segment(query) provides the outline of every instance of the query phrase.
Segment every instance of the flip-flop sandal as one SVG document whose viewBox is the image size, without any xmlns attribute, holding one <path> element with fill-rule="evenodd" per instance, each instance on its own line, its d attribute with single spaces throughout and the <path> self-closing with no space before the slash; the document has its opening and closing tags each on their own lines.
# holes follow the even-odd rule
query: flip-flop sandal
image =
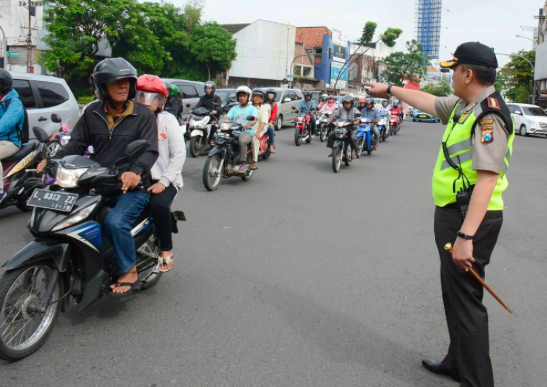
<svg viewBox="0 0 547 387">
<path fill-rule="evenodd" d="M 174 264 L 170 267 L 168 269 L 164 270 L 162 268 L 163 265 L 169 265 L 174 259 L 174 254 L 172 254 L 168 257 L 163 257 L 159 256 L 158 258 L 158 262 L 160 266 L 160 272 L 164 273 L 168 272 L 173 268 Z"/>
<path fill-rule="evenodd" d="M 111 289 L 107 294 L 112 297 L 125 297 L 137 292 L 140 291 L 140 287 L 139 280 L 137 280 L 137 281 L 133 283 L 123 282 L 116 281 L 115 286 L 115 288 L 124 287 L 129 287 L 131 288 L 127 291 L 123 293 L 114 293 Z"/>
<path fill-rule="evenodd" d="M 275 147 L 272 151 L 271 149 L 270 152 L 271 154 L 275 154 Z"/>
<path fill-rule="evenodd" d="M 259 168 L 257 164 L 253 164 L 255 165 L 251 165 L 250 169 L 253 170 L 258 170 L 258 168 Z"/>
<path fill-rule="evenodd" d="M 240 173 L 245 173 L 247 170 L 247 166 L 240 166 L 239 170 L 237 171 Z"/>
</svg>

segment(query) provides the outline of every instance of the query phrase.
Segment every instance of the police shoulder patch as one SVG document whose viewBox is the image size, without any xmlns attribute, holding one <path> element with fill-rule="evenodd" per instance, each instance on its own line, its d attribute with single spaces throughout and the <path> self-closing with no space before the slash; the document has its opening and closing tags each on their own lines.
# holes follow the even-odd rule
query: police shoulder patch
<svg viewBox="0 0 547 387">
<path fill-rule="evenodd" d="M 493 134 L 493 126 L 494 120 L 492 119 L 484 119 L 479 122 L 481 133 L 481 143 L 483 144 L 487 144 L 492 143 L 494 139 Z"/>
<path fill-rule="evenodd" d="M 497 99 L 492 97 L 488 97 L 487 100 L 487 104 L 489 108 L 502 111 L 501 110 L 501 107 Z"/>
</svg>

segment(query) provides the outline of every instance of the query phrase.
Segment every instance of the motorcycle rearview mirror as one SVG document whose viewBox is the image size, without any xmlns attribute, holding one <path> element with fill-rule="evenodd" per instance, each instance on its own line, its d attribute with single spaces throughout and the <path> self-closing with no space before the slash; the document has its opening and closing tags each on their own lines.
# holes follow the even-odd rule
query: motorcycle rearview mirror
<svg viewBox="0 0 547 387">
<path fill-rule="evenodd" d="M 257 118 L 251 115 L 250 115 L 246 117 L 247 121 L 253 121 Z"/>
<path fill-rule="evenodd" d="M 138 157 L 144 153 L 148 147 L 148 142 L 143 139 L 139 140 L 136 140 L 127 145 L 125 149 L 125 156 L 115 161 L 115 162 L 112 168 L 115 169 L 120 162 L 126 159 Z"/>
<path fill-rule="evenodd" d="M 356 119 L 361 117 L 361 114 L 359 113 L 355 113 L 354 116 Z"/>
<path fill-rule="evenodd" d="M 49 137 L 45 131 L 41 128 L 37 126 L 34 126 L 33 128 L 33 132 L 36 138 L 39 142 L 47 142 L 49 141 Z"/>
<path fill-rule="evenodd" d="M 62 121 L 62 119 L 60 115 L 58 114 L 52 114 L 51 117 L 52 122 L 57 123 L 61 123 Z"/>
</svg>

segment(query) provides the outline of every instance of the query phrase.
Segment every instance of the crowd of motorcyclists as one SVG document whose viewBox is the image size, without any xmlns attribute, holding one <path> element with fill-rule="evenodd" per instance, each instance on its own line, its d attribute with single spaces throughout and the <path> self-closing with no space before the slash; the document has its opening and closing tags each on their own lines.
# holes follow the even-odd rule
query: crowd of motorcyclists
<svg viewBox="0 0 547 387">
<path fill-rule="evenodd" d="M 176 85 L 165 83 L 155 75 L 138 75 L 134 67 L 123 58 L 110 58 L 102 61 L 95 67 L 92 77 L 94 91 L 98 99 L 87 106 L 72 132 L 70 141 L 55 155 L 56 160 L 71 155 L 82 155 L 92 146 L 92 159 L 105 167 L 115 167 L 121 172 L 118 186 L 101 186 L 96 188 L 97 194 L 101 194 L 112 209 L 104 221 L 104 227 L 115 249 L 119 277 L 109 290 L 115 295 L 125 295 L 131 292 L 138 278 L 135 265 L 136 255 L 132 240 L 131 227 L 141 212 L 148 206 L 155 221 L 161 251 L 158 259 L 161 271 L 169 271 L 173 265 L 172 220 L 170 206 L 183 185 L 182 172 L 186 157 L 185 135 L 183 127 L 183 105 Z M 242 177 L 248 170 L 257 171 L 259 155 L 263 153 L 261 141 L 267 134 L 266 149 L 271 155 L 275 153 L 275 125 L 278 109 L 275 90 L 251 89 L 244 84 L 236 89 L 236 103 L 229 111 L 221 112 L 222 102 L 216 91 L 216 84 L 210 80 L 203 85 L 205 93 L 189 113 L 205 108 L 210 118 L 210 130 L 205 140 L 212 150 L 215 146 L 215 136 L 222 122 L 231 121 L 241 126 L 231 133 L 241 156 L 236 169 Z M 357 147 L 354 134 L 361 116 L 372 120 L 373 150 L 377 150 L 380 136 L 377 126 L 382 113 L 402 117 L 402 110 L 396 101 L 391 107 L 386 99 L 380 108 L 375 108 L 371 97 L 356 99 L 351 95 L 346 95 L 339 106 L 334 96 L 323 94 L 317 106 L 310 92 L 304 92 L 304 98 L 293 110 L 311 117 L 308 121 L 311 140 L 317 135 L 316 115 L 328 114 L 327 124 L 331 127 L 336 120 L 349 121 L 347 141 L 355 158 Z M 11 156 L 21 148 L 21 129 L 24 111 L 17 92 L 13 89 L 11 73 L 0 69 L 0 160 Z M 119 162 L 128 143 L 140 139 L 147 140 L 147 150 L 137 158 Z M 45 157 L 37 166 L 37 173 L 43 172 L 49 160 Z M 335 139 L 334 132 L 329 131 L 327 146 L 332 148 Z M 0 168 L 0 203 L 4 193 Z M 247 165 L 247 153 L 252 153 L 251 165 Z M 6 101 L 12 102 L 7 108 Z"/>
</svg>

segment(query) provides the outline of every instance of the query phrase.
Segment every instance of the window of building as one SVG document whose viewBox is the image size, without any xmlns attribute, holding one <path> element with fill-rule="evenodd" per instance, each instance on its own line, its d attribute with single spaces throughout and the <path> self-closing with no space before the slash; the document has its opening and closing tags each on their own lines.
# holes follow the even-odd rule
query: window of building
<svg viewBox="0 0 547 387">
<path fill-rule="evenodd" d="M 13 79 L 13 88 L 17 91 L 22 102 L 25 108 L 30 109 L 36 108 L 35 100 L 33 94 L 29 81 L 23 80 Z"/>
<path fill-rule="evenodd" d="M 299 64 L 295 65 L 295 71 L 297 75 L 305 77 L 312 77 L 312 66 L 302 65 Z"/>
<path fill-rule="evenodd" d="M 56 83 L 40 81 L 35 81 L 39 93 L 43 104 L 44 108 L 57 106 L 69 100 L 69 96 L 67 91 L 63 85 Z"/>
</svg>

